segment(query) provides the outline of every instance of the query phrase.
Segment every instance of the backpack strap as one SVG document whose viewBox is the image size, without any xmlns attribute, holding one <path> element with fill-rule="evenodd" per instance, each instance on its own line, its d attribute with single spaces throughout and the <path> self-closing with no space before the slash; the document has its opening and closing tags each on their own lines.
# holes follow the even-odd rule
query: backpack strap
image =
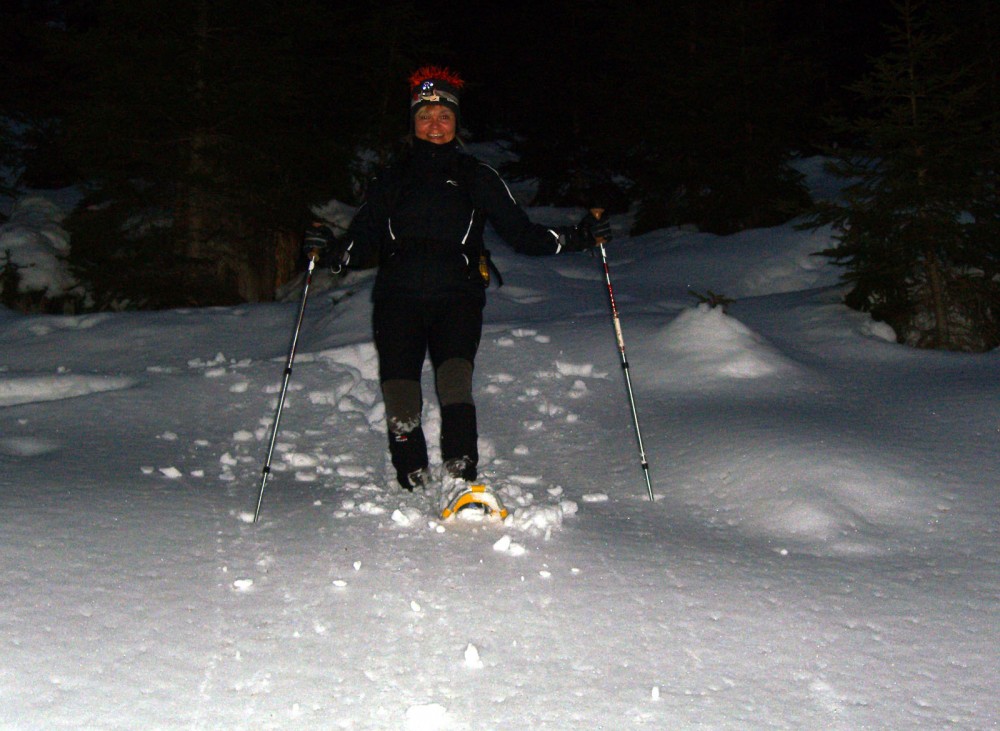
<svg viewBox="0 0 1000 731">
<path fill-rule="evenodd" d="M 491 280 L 491 272 L 495 275 L 498 288 L 503 286 L 503 278 L 500 271 L 492 259 L 490 251 L 486 248 L 484 243 L 480 240 L 480 249 L 477 257 L 473 251 L 473 256 L 469 257 L 470 268 L 477 270 L 485 288 L 489 287 Z M 456 175 L 470 195 L 470 203 L 474 209 L 474 202 L 471 198 L 479 168 L 483 163 L 476 158 L 463 152 L 457 156 Z"/>
</svg>

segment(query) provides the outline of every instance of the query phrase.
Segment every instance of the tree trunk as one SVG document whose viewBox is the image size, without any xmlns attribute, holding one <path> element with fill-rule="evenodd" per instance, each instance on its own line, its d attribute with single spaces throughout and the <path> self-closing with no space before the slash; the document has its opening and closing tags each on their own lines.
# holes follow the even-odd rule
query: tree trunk
<svg viewBox="0 0 1000 731">
<path fill-rule="evenodd" d="M 295 233 L 288 231 L 278 231 L 275 237 L 275 274 L 271 294 L 273 298 L 274 291 L 294 278 L 297 268 L 300 248 L 299 237 Z"/>
<path fill-rule="evenodd" d="M 183 233 L 185 244 L 185 253 L 195 261 L 207 255 L 203 248 L 208 239 L 207 222 L 208 217 L 206 196 L 198 182 L 207 178 L 210 173 L 205 157 L 209 144 L 209 136 L 201 121 L 205 115 L 205 99 L 207 84 L 205 73 L 205 62 L 208 51 L 209 18 L 207 0 L 201 0 L 197 5 L 197 14 L 193 31 L 196 41 L 196 51 L 194 57 L 192 88 L 194 106 L 198 120 L 192 133 L 188 146 L 187 186 L 185 191 Z"/>
<path fill-rule="evenodd" d="M 931 296 L 934 319 L 934 335 L 936 348 L 947 348 L 951 346 L 950 326 L 947 306 L 944 279 L 938 259 L 931 249 L 926 249 L 924 254 L 926 275 Z"/>
</svg>

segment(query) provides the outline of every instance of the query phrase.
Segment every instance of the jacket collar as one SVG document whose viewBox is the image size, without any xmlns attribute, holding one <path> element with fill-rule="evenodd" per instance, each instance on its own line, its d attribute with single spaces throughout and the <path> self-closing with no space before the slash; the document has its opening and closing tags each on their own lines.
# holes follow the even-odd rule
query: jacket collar
<svg viewBox="0 0 1000 731">
<path fill-rule="evenodd" d="M 438 144 L 427 141 L 414 138 L 412 148 L 414 159 L 425 160 L 445 159 L 450 157 L 459 151 L 459 143 L 457 138 L 448 143 L 442 144 Z"/>
</svg>

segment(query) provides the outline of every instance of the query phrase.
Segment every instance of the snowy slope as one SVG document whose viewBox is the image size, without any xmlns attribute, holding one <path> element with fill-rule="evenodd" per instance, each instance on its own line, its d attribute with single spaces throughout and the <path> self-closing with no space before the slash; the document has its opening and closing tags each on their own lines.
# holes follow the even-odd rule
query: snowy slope
<svg viewBox="0 0 1000 731">
<path fill-rule="evenodd" d="M 508 285 L 491 293 L 476 376 L 484 472 L 515 511 L 508 524 L 436 520 L 429 495 L 403 495 L 394 487 L 384 451 L 383 416 L 368 328 L 370 274 L 318 281 L 309 304 L 260 523 L 250 522 L 297 303 L 202 310 L 65 317 L 25 317 L 0 309 L 0 590 L 0 729 L 687 729 L 984 729 L 998 726 L 998 399 L 997 356 L 918 352 L 896 345 L 884 328 L 839 304 L 838 272 L 815 256 L 829 235 L 783 227 L 725 237 L 666 230 L 610 245 L 609 255 L 657 502 L 647 500 L 598 261 L 584 254 L 532 260 L 491 243 Z M 697 307 L 687 289 L 715 291 L 737 300 L 726 312 Z M 537 221 L 576 220 L 578 211 L 535 210 Z M 437 436 L 437 406 L 427 403 L 428 436 Z"/>
</svg>

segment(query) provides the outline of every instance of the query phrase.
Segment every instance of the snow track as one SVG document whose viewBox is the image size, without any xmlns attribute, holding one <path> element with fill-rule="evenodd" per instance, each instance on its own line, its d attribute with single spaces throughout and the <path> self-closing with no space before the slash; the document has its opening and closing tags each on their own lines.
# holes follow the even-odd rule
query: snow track
<svg viewBox="0 0 1000 731">
<path fill-rule="evenodd" d="M 296 303 L 76 318 L 24 317 L 0 309 L 0 339 L 7 344 L 0 382 L 0 532 L 0 728 L 7 729 L 490 729 L 986 729 L 1000 718 L 997 635 L 1000 564 L 996 353 L 975 356 L 911 351 L 891 343 L 884 328 L 838 304 L 837 273 L 803 254 L 823 247 L 817 237 L 787 227 L 720 238 L 680 231 L 656 232 L 609 248 L 656 501 L 647 500 L 603 289 L 591 258 L 528 259 L 490 243 L 509 286 L 491 292 L 475 378 L 484 476 L 514 512 L 507 522 L 436 519 L 433 496 L 399 491 L 387 460 L 365 278 L 318 283 L 306 319 L 260 521 L 251 522 Z M 687 287 L 737 297 L 727 314 L 695 308 Z M 429 372 L 424 418 L 432 451 L 440 428 Z M 544 214 L 576 221 L 578 211 Z"/>
</svg>

